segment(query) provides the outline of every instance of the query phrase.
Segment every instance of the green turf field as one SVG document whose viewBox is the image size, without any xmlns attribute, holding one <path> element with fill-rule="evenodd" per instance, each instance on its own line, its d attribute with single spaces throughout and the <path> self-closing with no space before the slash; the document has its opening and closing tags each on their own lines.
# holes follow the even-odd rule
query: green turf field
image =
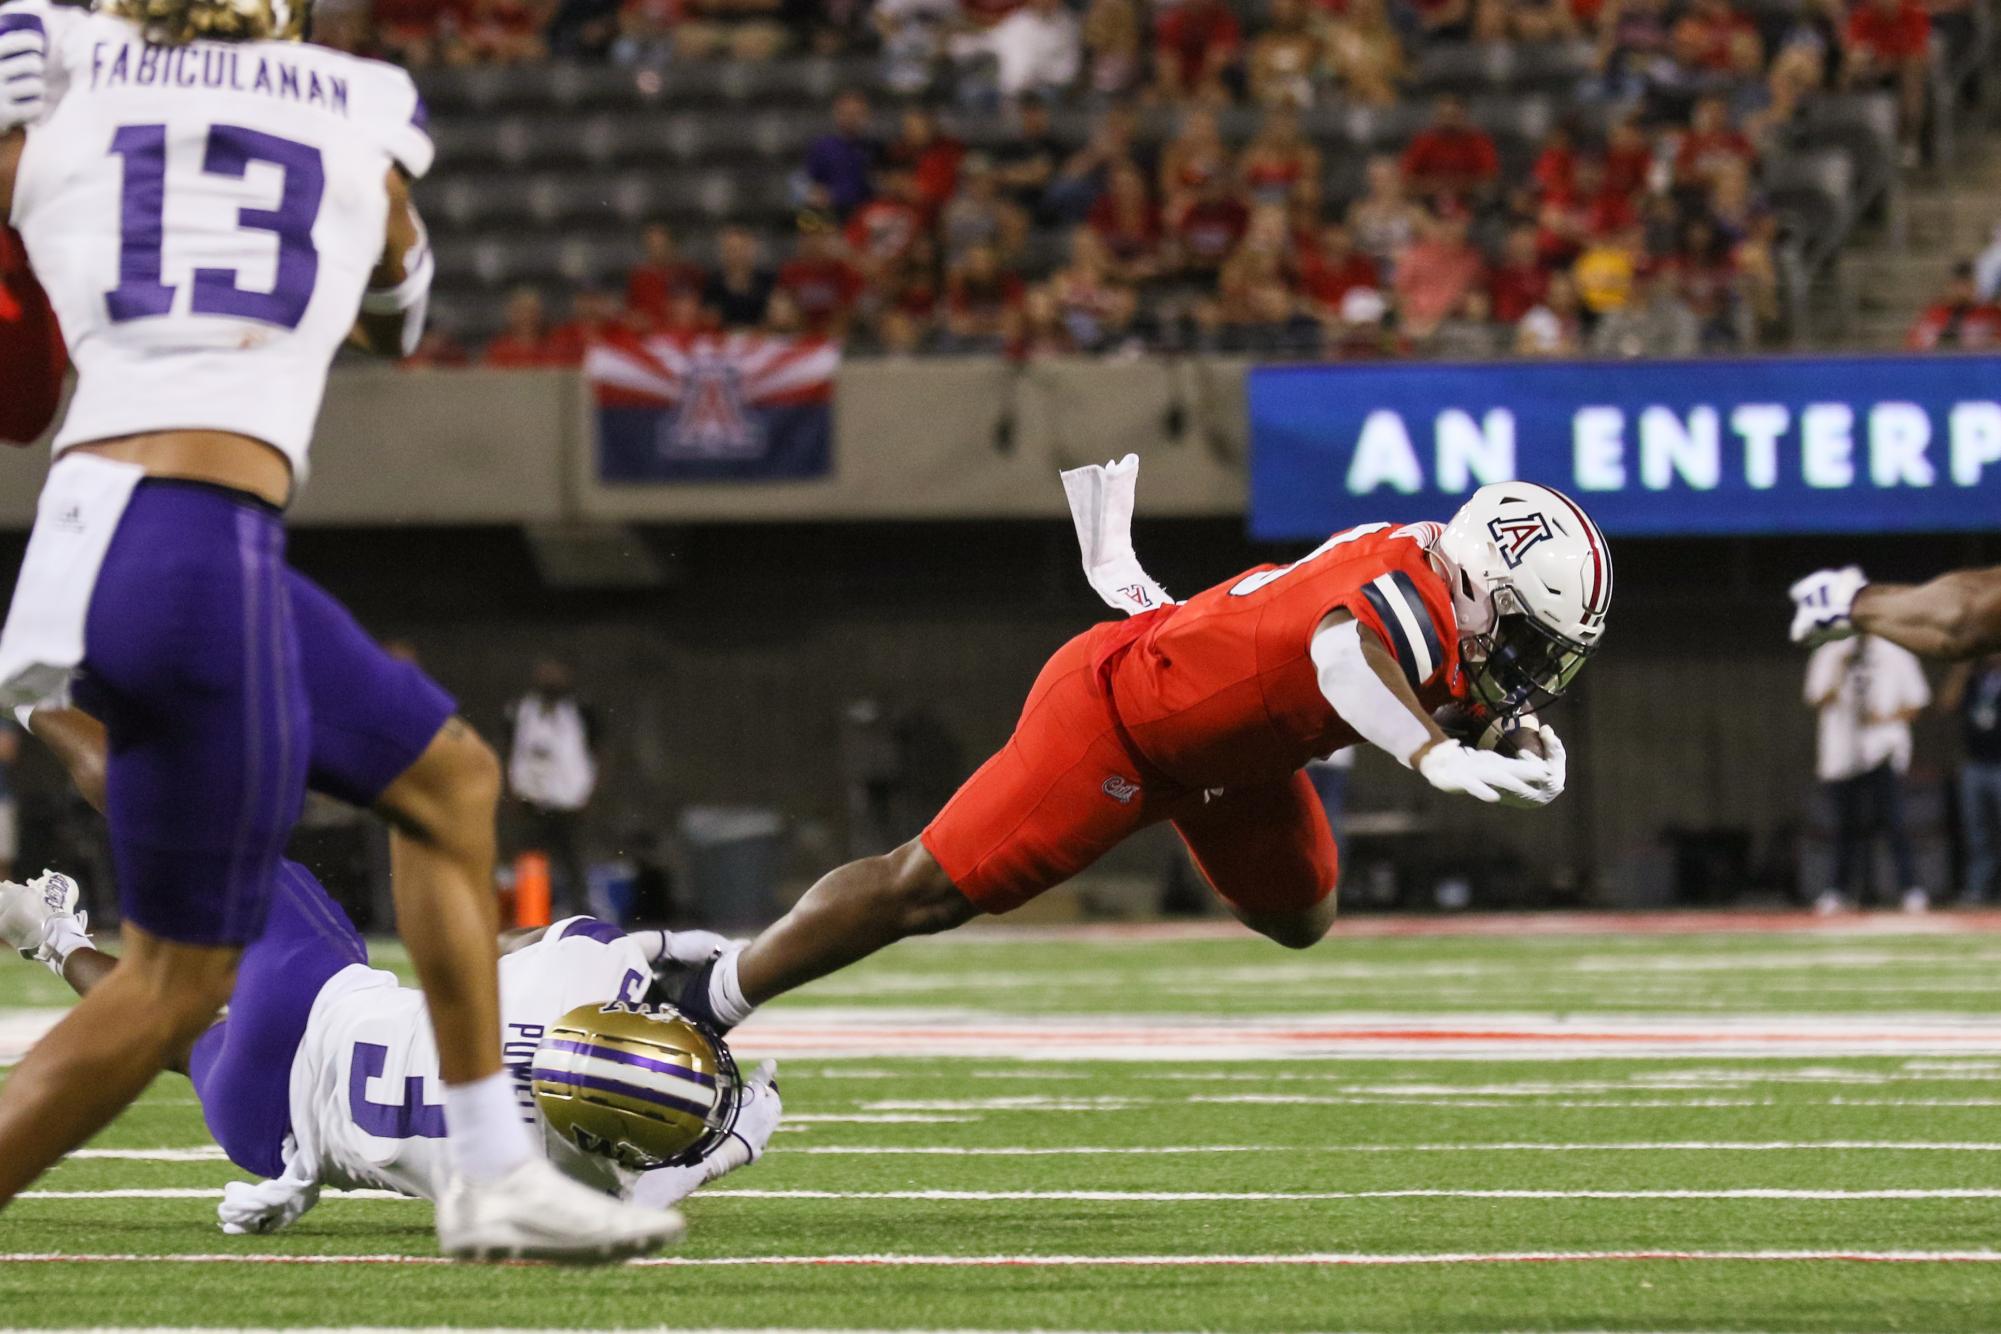
<svg viewBox="0 0 2001 1334">
<path fill-rule="evenodd" d="M 1831 932 L 1345 938 L 1298 955 L 1248 940 L 989 935 L 913 944 L 761 1016 L 740 1047 L 778 1053 L 789 1123 L 766 1160 L 690 1202 L 691 1238 L 668 1265 L 596 1272 L 387 1263 L 432 1253 L 427 1204 L 331 1197 L 287 1234 L 229 1239 L 214 1228 L 215 1195 L 234 1170 L 197 1152 L 207 1142 L 188 1086 L 174 1078 L 0 1219 L 0 1327 L 334 1325 L 1107 1330 L 2001 1330 L 2001 934 L 1885 923 Z M 0 1053 L 17 1047 L 63 998 L 47 973 L 0 959 Z"/>
</svg>

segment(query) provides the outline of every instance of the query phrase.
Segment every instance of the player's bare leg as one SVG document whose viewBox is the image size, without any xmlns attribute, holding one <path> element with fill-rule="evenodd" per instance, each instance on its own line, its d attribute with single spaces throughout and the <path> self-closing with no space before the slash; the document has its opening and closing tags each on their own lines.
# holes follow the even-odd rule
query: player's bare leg
<svg viewBox="0 0 2001 1334">
<path fill-rule="evenodd" d="M 680 1007 L 725 1029 L 743 1021 L 753 1007 L 858 961 L 905 937 L 940 932 L 961 925 L 980 913 L 917 839 L 889 853 L 845 864 L 820 879 L 785 916 L 741 950 L 722 954 L 689 980 Z"/>
<path fill-rule="evenodd" d="M 0 1139 L 9 1150 L 0 1160 L 0 1205 L 4 1205 L 65 1153 L 86 1141 L 134 1100 L 163 1068 L 211 1023 L 229 996 L 239 952 L 235 947 L 186 945 L 160 940 L 128 922 L 126 955 L 16 1067 L 0 1091 Z"/>
<path fill-rule="evenodd" d="M 448 1085 L 468 1084 L 500 1071 L 497 965 L 498 912 L 492 888 L 496 849 L 495 821 L 501 786 L 500 766 L 494 753 L 463 721 L 449 721 L 415 764 L 383 793 L 377 809 L 392 825 L 392 882 L 399 932 L 409 948 L 436 1027 L 442 1077 Z"/>
<path fill-rule="evenodd" d="M 510 1081 L 500 1067 L 497 911 L 492 891 L 500 765 L 491 750 L 465 723 L 455 718 L 444 726 L 416 762 L 385 790 L 376 808 L 393 825 L 392 876 L 400 933 L 411 950 L 435 1028 L 445 1090 L 447 1129 L 459 1178 L 438 1202 L 437 1230 L 447 1254 L 473 1259 L 532 1257 L 595 1262 L 649 1253 L 680 1238 L 685 1226 L 679 1213 L 616 1203 L 563 1176 L 540 1154 L 518 1114 Z"/>
</svg>

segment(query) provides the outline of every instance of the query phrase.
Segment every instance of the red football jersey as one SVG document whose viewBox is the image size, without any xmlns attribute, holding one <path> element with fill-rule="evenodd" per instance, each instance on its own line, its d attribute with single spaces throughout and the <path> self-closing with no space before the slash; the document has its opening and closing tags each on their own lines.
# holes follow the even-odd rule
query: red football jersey
<svg viewBox="0 0 2001 1334">
<path fill-rule="evenodd" d="M 1432 710 L 1466 693 L 1449 588 L 1428 557 L 1439 526 L 1370 524 L 1338 534 L 1313 553 L 1290 565 L 1261 567 L 1182 602 L 1135 618 L 1101 650 L 1100 669 L 1120 720 L 1140 754 L 1168 777 L 1191 789 L 1223 788 L 1282 779 L 1312 760 L 1361 740 L 1322 696 L 1309 646 L 1320 622 L 1333 610 L 1345 609 L 1389 647 L 1423 704 Z"/>
<path fill-rule="evenodd" d="M 0 395 L 0 440 L 24 444 L 38 439 L 52 424 L 60 402 L 69 360 L 56 319 L 15 233 L 0 225 L 0 380 L 8 389 Z"/>
</svg>

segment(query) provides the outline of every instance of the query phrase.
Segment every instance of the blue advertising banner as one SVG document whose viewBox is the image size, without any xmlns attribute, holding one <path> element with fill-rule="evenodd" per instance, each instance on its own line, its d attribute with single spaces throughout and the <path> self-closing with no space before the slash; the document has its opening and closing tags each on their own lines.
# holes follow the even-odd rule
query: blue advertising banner
<svg viewBox="0 0 2001 1334">
<path fill-rule="evenodd" d="M 1491 481 L 1532 480 L 1572 493 L 1609 534 L 1676 535 L 1972 530 L 2001 527 L 2001 358 L 1940 356 L 1462 365 L 1406 363 L 1257 368 L 1249 376 L 1252 535 L 1273 540 L 1316 538 L 1358 522 L 1399 518 L 1444 518 L 1473 490 Z"/>
</svg>

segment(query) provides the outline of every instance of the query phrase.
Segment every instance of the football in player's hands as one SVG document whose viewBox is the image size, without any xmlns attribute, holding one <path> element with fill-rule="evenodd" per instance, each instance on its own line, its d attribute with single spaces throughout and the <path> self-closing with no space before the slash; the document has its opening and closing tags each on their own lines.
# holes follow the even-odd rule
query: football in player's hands
<svg viewBox="0 0 2001 1334">
<path fill-rule="evenodd" d="M 1521 756 L 1547 759 L 1549 753 L 1535 716 L 1529 715 L 1503 721 L 1467 704 L 1452 702 L 1434 711 L 1433 719 L 1447 736 L 1477 749 L 1494 751 L 1506 758 Z"/>
<path fill-rule="evenodd" d="M 1492 736 L 1491 744 L 1483 744 L 1482 749 L 1492 749 L 1506 758 L 1525 756 L 1540 759 L 1549 759 L 1549 749 L 1539 728 L 1531 724 L 1526 725 L 1518 720 L 1513 726 Z"/>
</svg>

